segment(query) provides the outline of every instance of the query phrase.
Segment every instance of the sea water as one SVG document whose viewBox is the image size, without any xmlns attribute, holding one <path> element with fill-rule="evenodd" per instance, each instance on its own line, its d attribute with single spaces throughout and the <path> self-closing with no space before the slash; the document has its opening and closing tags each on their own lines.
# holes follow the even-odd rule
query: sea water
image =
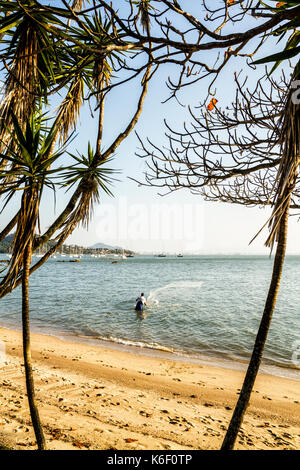
<svg viewBox="0 0 300 470">
<path fill-rule="evenodd" d="M 80 263 L 69 263 L 67 257 L 61 258 L 58 254 L 55 259 L 51 259 L 30 277 L 30 314 L 32 331 L 43 333 L 79 338 L 83 341 L 93 339 L 94 343 L 121 344 L 147 350 L 165 351 L 183 357 L 221 359 L 245 362 L 249 359 L 263 310 L 272 272 L 273 259 L 266 256 L 185 256 L 181 258 L 170 256 L 163 258 L 151 256 L 137 256 L 113 263 L 111 259 L 83 256 Z M 287 256 L 277 303 L 264 354 L 264 364 L 292 369 L 300 375 L 300 284 L 300 256 Z M 0 325 L 9 328 L 21 328 L 21 288 L 19 287 L 0 301 Z M 134 310 L 136 297 L 145 292 L 148 308 L 140 315 Z"/>
</svg>

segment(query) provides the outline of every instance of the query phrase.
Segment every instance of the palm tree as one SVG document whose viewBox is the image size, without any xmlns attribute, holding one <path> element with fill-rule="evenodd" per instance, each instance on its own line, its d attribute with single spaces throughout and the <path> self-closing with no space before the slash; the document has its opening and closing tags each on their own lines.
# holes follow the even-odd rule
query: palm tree
<svg viewBox="0 0 300 470">
<path fill-rule="evenodd" d="M 68 84 L 67 92 L 64 99 L 58 107 L 56 116 L 57 132 L 56 139 L 52 141 L 53 148 L 58 137 L 64 141 L 76 125 L 83 99 L 95 98 L 96 109 L 99 109 L 98 128 L 94 157 L 89 161 L 90 169 L 94 171 L 112 156 L 117 148 L 133 129 L 137 122 L 141 113 L 151 75 L 151 63 L 150 59 L 141 82 L 142 87 L 136 110 L 125 128 L 105 151 L 102 147 L 102 139 L 105 97 L 110 88 L 110 81 L 116 68 L 122 67 L 123 61 L 121 52 L 115 53 L 114 47 L 126 47 L 126 41 L 117 28 L 107 17 L 103 19 L 97 9 L 89 16 L 85 15 L 74 16 L 74 12 L 67 18 L 76 19 L 77 28 L 68 24 L 67 29 L 63 31 L 62 21 L 56 19 L 56 15 L 66 17 L 66 10 L 41 8 L 39 2 L 23 0 L 13 3 L 9 10 L 6 26 L 14 29 L 14 12 L 20 7 L 21 13 L 26 17 L 22 7 L 26 2 L 32 5 L 29 16 L 36 21 L 49 40 L 45 50 L 51 52 L 54 41 L 55 59 L 50 55 L 46 63 L 51 65 L 50 70 L 44 70 L 48 88 L 39 90 L 39 94 L 43 99 L 43 103 L 47 101 L 47 93 L 53 93 L 54 84 L 56 92 Z M 90 174 L 83 174 L 74 192 L 65 208 L 45 233 L 34 241 L 34 250 L 46 243 L 55 232 L 62 230 L 57 237 L 57 243 L 30 269 L 30 273 L 43 264 L 53 251 L 59 247 L 76 227 L 75 221 L 86 223 L 86 217 L 82 216 L 85 212 L 89 213 L 93 204 L 95 187 L 97 183 Z M 50 33 L 59 29 L 59 34 L 56 38 L 72 36 L 71 47 L 65 47 L 59 40 L 55 42 Z M 5 295 L 14 287 L 10 284 L 0 284 L 0 296 Z M 1 236 L 16 223 L 16 216 L 0 234 Z M 21 284 L 21 270 L 14 286 Z M 82 2 L 74 1 L 72 6 L 78 8 Z M 14 64 L 13 54 L 10 62 Z M 51 27 L 57 23 L 60 27 Z M 38 77 L 40 68 L 36 68 Z M 5 99 L 9 101 L 7 94 Z"/>
<path fill-rule="evenodd" d="M 9 163 L 4 170 L 0 171 L 0 194 L 6 197 L 6 205 L 18 191 L 22 191 L 22 197 L 17 219 L 17 227 L 13 243 L 11 262 L 2 283 L 14 285 L 20 270 L 22 267 L 22 317 L 23 351 L 27 393 L 31 417 L 39 450 L 45 450 L 46 446 L 35 396 L 30 347 L 29 298 L 29 272 L 32 255 L 33 242 L 35 237 L 36 227 L 39 217 L 39 205 L 44 187 L 55 188 L 51 176 L 60 169 L 50 170 L 51 165 L 61 156 L 61 150 L 51 154 L 49 152 L 56 135 L 56 126 L 49 129 L 44 127 L 44 122 L 40 114 L 33 114 L 27 122 L 24 133 L 17 119 L 13 114 L 12 121 L 15 130 L 11 135 L 14 149 L 0 156 Z"/>
<path fill-rule="evenodd" d="M 29 294 L 29 276 L 32 271 L 31 265 L 32 251 L 37 247 L 36 239 L 45 243 L 56 230 L 61 229 L 55 249 L 61 245 L 79 223 L 88 224 L 94 202 L 99 202 L 100 189 L 111 195 L 107 184 L 111 182 L 111 170 L 103 166 L 111 159 L 115 150 L 133 129 L 140 115 L 147 90 L 151 67 L 150 62 L 142 79 L 142 89 L 136 111 L 126 127 L 106 150 L 102 151 L 102 139 L 105 89 L 109 86 L 114 67 L 114 59 L 118 59 L 118 67 L 123 61 L 112 52 L 105 54 L 105 47 L 119 40 L 117 28 L 108 21 L 102 21 L 100 14 L 96 12 L 90 19 L 85 17 L 86 26 L 81 29 L 72 28 L 68 23 L 68 32 L 76 38 L 76 46 L 67 50 L 52 34 L 53 29 L 62 24 L 51 11 L 34 0 L 16 0 L 8 3 L 0 1 L 6 16 L 0 19 L 0 31 L 8 31 L 10 38 L 6 52 L 8 73 L 4 99 L 0 106 L 0 196 L 6 197 L 4 207 L 17 192 L 22 192 L 20 210 L 3 231 L 1 236 L 16 225 L 16 230 L 9 267 L 0 284 L 1 296 L 10 291 L 18 284 L 22 283 L 22 304 L 23 348 L 27 393 L 32 421 L 39 449 L 44 450 L 46 446 L 36 401 L 30 351 Z M 65 144 L 70 133 L 75 127 L 84 94 L 84 85 L 96 99 L 96 105 L 99 109 L 98 128 L 95 151 L 88 145 L 87 155 L 72 156 L 76 163 L 61 173 L 64 187 L 77 187 L 66 208 L 47 232 L 47 238 L 37 237 L 36 228 L 39 221 L 40 200 L 45 186 L 54 189 L 53 176 L 62 169 L 51 169 L 62 153 L 54 150 L 59 136 Z M 70 81 L 66 96 L 58 108 L 56 118 L 51 129 L 46 128 L 40 112 L 47 104 L 50 93 L 65 86 Z M 80 47 L 80 41 L 94 45 L 95 55 Z M 74 1 L 74 8 L 78 9 L 83 2 Z M 43 261 L 49 256 L 50 249 Z"/>
<path fill-rule="evenodd" d="M 237 402 L 221 448 L 223 450 L 232 450 L 233 448 L 247 408 L 261 362 L 265 345 L 277 299 L 285 256 L 287 240 L 288 220 L 290 201 L 290 193 L 286 198 L 278 229 L 278 239 L 276 252 L 274 261 L 272 277 L 266 302 L 251 357 L 244 380 L 240 393 L 239 398 Z"/>
<path fill-rule="evenodd" d="M 102 150 L 102 140 L 105 98 L 109 88 L 116 67 L 122 66 L 123 60 L 121 53 L 116 53 L 112 50 L 106 53 L 100 51 L 111 46 L 115 43 L 119 43 L 122 37 L 119 30 L 107 19 L 103 19 L 97 11 L 89 17 L 84 17 L 86 22 L 85 28 L 70 27 L 73 36 L 76 40 L 76 45 L 66 52 L 61 61 L 65 70 L 73 77 L 65 98 L 59 106 L 56 121 L 62 140 L 64 140 L 75 127 L 84 95 L 84 88 L 88 90 L 89 98 L 94 97 L 95 107 L 99 110 L 98 117 L 98 128 L 94 156 L 91 155 L 91 147 L 88 143 L 87 160 L 81 162 L 89 172 L 80 172 L 80 178 L 76 179 L 77 186 L 67 205 L 60 215 L 43 235 L 36 240 L 35 249 L 47 242 L 54 233 L 61 229 L 56 246 L 56 250 L 61 245 L 79 223 L 87 224 L 88 216 L 83 214 L 90 214 L 93 203 L 98 200 L 98 182 L 96 176 L 99 170 L 103 171 L 103 164 L 109 161 L 117 148 L 133 129 L 141 114 L 148 87 L 151 71 L 150 61 L 142 79 L 142 88 L 140 97 L 138 101 L 137 108 L 126 127 L 106 150 Z M 51 248 L 46 255 L 31 268 L 31 272 L 39 267 L 50 255 L 55 248 Z M 94 47 L 94 52 L 87 51 L 80 44 L 87 46 Z M 0 292 L 0 296 L 6 293 Z"/>
<path fill-rule="evenodd" d="M 4 42 L 5 54 L 5 67 L 7 71 L 4 90 L 4 97 L 0 106 L 0 152 L 5 153 L 11 143 L 9 130 L 13 128 L 12 115 L 16 116 L 22 129 L 23 129 L 28 118 L 36 106 L 40 106 L 41 99 L 46 103 L 49 92 L 56 82 L 54 70 L 60 67 L 57 65 L 58 57 L 56 50 L 58 46 L 52 33 L 49 25 L 56 27 L 61 24 L 60 20 L 45 9 L 34 0 L 24 0 L 7 2 L 0 1 L 0 8 L 6 15 L 0 19 L 0 31 L 6 34 Z"/>
<path fill-rule="evenodd" d="M 265 245 L 271 247 L 277 242 L 276 250 L 273 267 L 273 271 L 268 294 L 259 328 L 250 360 L 238 400 L 235 407 L 231 420 L 222 445 L 222 450 L 232 450 L 233 448 L 247 408 L 261 362 L 266 341 L 276 303 L 285 258 L 287 239 L 289 210 L 292 193 L 295 187 L 300 157 L 300 108 L 299 104 L 294 104 L 292 100 L 292 92 L 290 91 L 287 96 L 286 104 L 281 121 L 281 141 L 282 155 L 277 178 L 278 182 L 274 204 L 273 214 L 270 220 L 270 225 L 271 231 Z M 292 82 L 300 77 L 294 75 Z"/>
<path fill-rule="evenodd" d="M 80 71 L 75 74 L 75 78 L 82 81 L 81 90 L 84 83 L 91 97 L 94 97 L 95 101 L 96 109 L 99 109 L 98 122 L 98 129 L 95 155 L 97 160 L 101 161 L 101 152 L 104 112 L 105 90 L 108 91 L 116 67 L 123 64 L 122 53 L 117 53 L 113 51 L 107 52 L 104 49 L 120 42 L 122 35 L 119 29 L 107 18 L 102 18 L 101 13 L 96 10 L 90 17 L 85 16 L 85 28 L 71 28 L 72 34 L 79 45 L 73 48 L 69 53 L 67 60 L 68 64 L 73 63 L 74 69 Z M 80 43 L 91 48 L 88 52 L 85 48 L 80 47 Z M 93 54 L 90 50 L 94 50 Z"/>
</svg>

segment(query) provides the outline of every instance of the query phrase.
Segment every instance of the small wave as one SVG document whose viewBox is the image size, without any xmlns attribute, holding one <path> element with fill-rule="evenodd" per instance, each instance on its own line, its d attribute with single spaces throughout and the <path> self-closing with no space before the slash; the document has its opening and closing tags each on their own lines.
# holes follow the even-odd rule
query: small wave
<svg viewBox="0 0 300 470">
<path fill-rule="evenodd" d="M 99 334 L 97 331 L 93 330 L 88 327 L 81 327 L 80 329 L 81 331 L 79 332 L 75 330 L 73 333 L 75 336 L 82 337 L 91 337 L 98 338 Z"/>
<path fill-rule="evenodd" d="M 132 346 L 140 348 L 152 349 L 157 350 L 173 353 L 174 349 L 173 348 L 169 348 L 156 343 L 146 343 L 146 342 L 130 340 L 116 337 L 112 336 L 102 336 L 98 335 L 97 338 L 98 339 L 102 341 L 112 342 L 114 343 L 121 344 L 127 346 Z"/>
</svg>

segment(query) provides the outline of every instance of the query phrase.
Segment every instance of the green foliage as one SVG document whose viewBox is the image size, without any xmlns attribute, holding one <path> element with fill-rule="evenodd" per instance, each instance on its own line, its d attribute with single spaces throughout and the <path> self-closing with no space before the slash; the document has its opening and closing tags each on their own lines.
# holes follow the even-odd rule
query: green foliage
<svg viewBox="0 0 300 470">
<path fill-rule="evenodd" d="M 104 166 L 112 160 L 112 157 L 105 160 L 100 160 L 95 166 L 95 154 L 89 141 L 87 155 L 79 155 L 69 154 L 76 162 L 75 164 L 69 167 L 67 171 L 62 173 L 63 182 L 63 186 L 67 186 L 68 190 L 76 184 L 85 181 L 81 184 L 94 185 L 94 188 L 101 188 L 104 192 L 110 196 L 114 196 L 113 195 L 109 187 L 116 179 L 111 176 L 119 171 Z"/>
<path fill-rule="evenodd" d="M 25 1 L 21 2 L 17 1 L 8 2 L 0 1 L 0 10 L 7 14 L 0 19 L 0 36 L 6 33 L 5 38 L 2 42 L 6 46 L 6 59 L 9 65 L 15 61 L 15 66 L 21 68 L 21 64 L 27 62 L 30 68 L 36 60 L 36 76 L 32 70 L 33 75 L 32 78 L 39 87 L 44 96 L 47 95 L 48 87 L 54 84 L 56 80 L 56 69 L 60 68 L 57 53 L 56 35 L 54 35 L 54 31 L 60 27 L 64 27 L 62 20 L 51 12 L 41 6 L 35 1 Z M 22 66 L 25 72 L 27 70 Z M 62 14 L 62 10 L 58 13 Z"/>
<path fill-rule="evenodd" d="M 298 56 L 300 49 L 300 32 L 296 29 L 300 24 L 300 18 L 296 17 L 296 18 L 273 31 L 270 35 L 274 36 L 279 37 L 278 42 L 279 42 L 283 39 L 285 35 L 291 33 L 284 48 L 281 52 L 273 54 L 258 60 L 254 61 L 254 64 L 263 64 L 272 62 L 276 62 L 275 63 L 270 72 L 271 73 L 280 65 L 282 61 L 291 59 Z M 276 10 L 291 8 L 300 4 L 300 1 L 286 1 L 284 5 L 276 8 Z M 267 8 L 274 9 L 262 2 Z M 297 64 L 296 73 L 298 69 L 298 65 Z"/>
<path fill-rule="evenodd" d="M 56 123 L 50 128 L 45 127 L 46 119 L 39 113 L 34 113 L 28 120 L 23 131 L 20 123 L 14 114 L 12 117 L 14 127 L 11 136 L 15 150 L 9 148 L 6 154 L 1 155 L 2 159 L 10 164 L 0 171 L 0 194 L 8 193 L 10 198 L 16 190 L 23 190 L 30 185 L 37 184 L 42 188 L 44 185 L 53 188 L 53 183 L 50 178 L 50 175 L 57 173 L 60 169 L 51 169 L 51 165 L 63 154 L 62 149 L 52 153 L 51 149 L 56 136 Z"/>
<path fill-rule="evenodd" d="M 149 24 L 149 14 L 151 10 L 155 11 L 155 9 L 151 4 L 151 0 L 138 0 L 132 2 L 137 6 L 138 10 L 138 15 L 140 18 L 141 23 L 144 29 L 146 29 Z"/>
<path fill-rule="evenodd" d="M 91 16 L 84 15 L 85 24 L 85 28 L 71 28 L 70 31 L 77 43 L 69 52 L 71 57 L 66 56 L 68 63 L 73 61 L 76 68 L 78 68 L 78 59 L 81 63 L 82 76 L 86 84 L 91 91 L 100 92 L 104 84 L 107 86 L 110 82 L 115 69 L 123 64 L 122 57 L 123 53 L 109 52 L 99 52 L 100 50 L 115 44 L 127 44 L 124 40 L 125 34 L 107 19 L 103 19 L 100 13 L 96 11 Z M 90 48 L 88 51 L 84 48 L 79 47 L 81 43 Z"/>
</svg>

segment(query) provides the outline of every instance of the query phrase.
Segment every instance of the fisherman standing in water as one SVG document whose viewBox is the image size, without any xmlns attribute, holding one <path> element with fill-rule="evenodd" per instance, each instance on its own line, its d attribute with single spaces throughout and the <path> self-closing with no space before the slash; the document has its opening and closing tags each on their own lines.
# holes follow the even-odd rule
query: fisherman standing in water
<svg viewBox="0 0 300 470">
<path fill-rule="evenodd" d="M 136 299 L 136 305 L 135 310 L 138 311 L 143 311 L 144 307 L 148 305 L 147 304 L 144 294 L 145 293 L 141 293 L 141 296 Z"/>
</svg>

